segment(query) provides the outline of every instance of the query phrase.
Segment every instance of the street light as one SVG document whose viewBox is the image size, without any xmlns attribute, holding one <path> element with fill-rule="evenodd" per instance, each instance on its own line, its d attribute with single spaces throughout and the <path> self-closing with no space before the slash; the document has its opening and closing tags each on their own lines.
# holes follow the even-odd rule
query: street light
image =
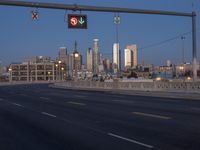
<svg viewBox="0 0 200 150">
<path fill-rule="evenodd" d="M 77 80 L 77 76 L 78 66 L 77 62 L 78 64 L 77 58 L 79 57 L 79 53 L 78 52 L 74 52 L 74 61 L 75 75 L 75 80 Z"/>
<path fill-rule="evenodd" d="M 13 81 L 12 80 L 12 68 L 10 68 L 8 69 L 9 73 L 9 82 Z"/>
<path fill-rule="evenodd" d="M 180 71 L 181 73 L 181 77 L 183 77 L 184 71 L 184 66 L 179 66 Z"/>
<path fill-rule="evenodd" d="M 48 79 L 50 82 L 50 76 L 51 72 L 49 70 L 48 72 Z"/>
<path fill-rule="evenodd" d="M 60 69 L 62 61 L 59 60 L 58 62 L 59 66 L 59 82 L 61 79 L 60 78 L 61 74 L 60 73 Z"/>
<path fill-rule="evenodd" d="M 62 72 L 62 79 L 63 81 L 63 77 L 64 75 L 63 76 L 64 68 L 64 67 L 61 68 Z"/>
<path fill-rule="evenodd" d="M 55 65 L 56 69 L 56 81 L 59 79 L 57 78 L 58 74 L 57 71 L 58 73 L 58 64 Z"/>
</svg>

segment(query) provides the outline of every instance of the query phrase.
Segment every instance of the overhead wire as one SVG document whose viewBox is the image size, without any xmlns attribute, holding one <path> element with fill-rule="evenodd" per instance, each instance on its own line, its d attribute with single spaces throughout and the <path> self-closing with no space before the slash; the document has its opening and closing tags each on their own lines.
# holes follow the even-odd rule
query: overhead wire
<svg viewBox="0 0 200 150">
<path fill-rule="evenodd" d="M 147 45 L 137 49 L 139 50 L 143 50 L 149 48 L 155 47 L 169 42 L 177 39 L 181 38 L 181 36 L 187 35 L 192 33 L 192 31 L 188 31 L 190 32 L 186 32 L 173 37 L 159 42 Z"/>
</svg>

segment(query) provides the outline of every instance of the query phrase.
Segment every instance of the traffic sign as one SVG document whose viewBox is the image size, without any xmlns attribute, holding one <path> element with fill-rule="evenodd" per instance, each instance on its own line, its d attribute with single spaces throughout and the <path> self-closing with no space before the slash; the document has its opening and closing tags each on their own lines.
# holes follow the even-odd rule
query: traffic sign
<svg viewBox="0 0 200 150">
<path fill-rule="evenodd" d="M 32 16 L 32 20 L 34 20 L 34 21 L 39 19 L 39 13 L 36 11 L 32 11 L 31 14 L 32 12 L 31 18 Z"/>
<path fill-rule="evenodd" d="M 83 29 L 87 29 L 87 16 L 85 15 L 69 14 L 68 15 L 68 28 L 74 28 Z"/>
<path fill-rule="evenodd" d="M 120 24 L 120 17 L 118 16 L 114 16 L 114 23 L 116 24 Z"/>
</svg>

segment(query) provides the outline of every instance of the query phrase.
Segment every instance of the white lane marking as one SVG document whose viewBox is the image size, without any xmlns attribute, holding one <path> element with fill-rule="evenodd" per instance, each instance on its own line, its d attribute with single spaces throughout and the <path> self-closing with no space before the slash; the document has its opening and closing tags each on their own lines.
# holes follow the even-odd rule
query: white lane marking
<svg viewBox="0 0 200 150">
<path fill-rule="evenodd" d="M 173 118 L 165 116 L 164 116 L 152 114 L 150 114 L 139 112 L 132 112 L 133 114 L 143 116 L 156 118 L 168 120 Z"/>
<path fill-rule="evenodd" d="M 112 133 L 108 133 L 108 135 L 114 137 L 124 140 L 128 141 L 132 143 L 140 145 L 151 149 L 153 148 L 153 146 L 140 142 L 135 140 L 123 137 Z"/>
<path fill-rule="evenodd" d="M 22 104 L 14 103 L 10 103 L 12 104 L 20 107 L 25 107 L 21 105 Z"/>
<path fill-rule="evenodd" d="M 40 97 L 40 99 L 49 100 L 49 98 L 45 97 Z"/>
<path fill-rule="evenodd" d="M 87 104 L 76 102 L 70 101 L 66 103 L 77 105 L 84 106 Z"/>
<path fill-rule="evenodd" d="M 41 114 L 45 115 L 56 118 L 56 116 L 52 114 L 45 112 L 41 112 Z"/>
</svg>

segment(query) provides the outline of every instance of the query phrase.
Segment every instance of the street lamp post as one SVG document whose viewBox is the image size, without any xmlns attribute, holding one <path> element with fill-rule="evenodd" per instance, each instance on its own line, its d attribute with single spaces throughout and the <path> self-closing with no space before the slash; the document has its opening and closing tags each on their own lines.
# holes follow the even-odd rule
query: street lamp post
<svg viewBox="0 0 200 150">
<path fill-rule="evenodd" d="M 33 79 L 32 74 L 33 71 L 31 69 L 30 74 L 30 78 L 31 82 L 33 81 L 32 77 Z"/>
<path fill-rule="evenodd" d="M 184 74 L 184 66 L 180 66 L 179 68 L 181 73 L 181 78 L 183 78 Z"/>
<path fill-rule="evenodd" d="M 12 68 L 9 68 L 9 82 L 12 82 Z"/>
<path fill-rule="evenodd" d="M 62 74 L 62 82 L 64 80 L 63 75 L 64 77 L 63 73 L 64 75 L 64 67 L 61 68 Z"/>
<path fill-rule="evenodd" d="M 75 75 L 75 81 L 77 81 L 78 75 L 77 73 L 78 69 L 78 61 L 77 60 L 79 56 L 79 54 L 80 53 L 76 52 L 74 54 L 74 61 Z"/>
<path fill-rule="evenodd" d="M 59 79 L 57 78 L 58 74 L 57 71 L 58 73 L 58 64 L 55 65 L 56 69 L 56 81 Z"/>
<path fill-rule="evenodd" d="M 48 72 L 48 81 L 50 81 L 50 76 L 51 72 L 49 70 Z"/>
<path fill-rule="evenodd" d="M 58 67 L 59 71 L 59 80 L 60 82 L 61 78 L 60 76 L 61 76 L 60 72 L 61 68 L 60 70 L 61 66 L 61 62 L 62 63 L 59 59 L 58 63 L 59 65 L 59 69 Z"/>
</svg>

